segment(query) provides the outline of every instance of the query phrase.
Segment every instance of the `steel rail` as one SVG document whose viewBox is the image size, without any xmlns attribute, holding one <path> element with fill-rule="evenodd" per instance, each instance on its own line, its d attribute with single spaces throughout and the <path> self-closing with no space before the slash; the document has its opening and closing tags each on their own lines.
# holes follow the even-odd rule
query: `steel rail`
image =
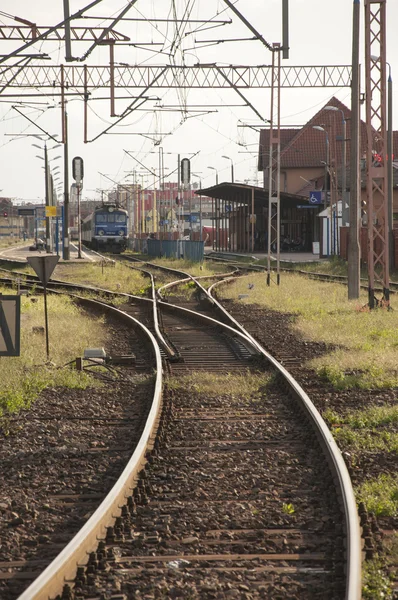
<svg viewBox="0 0 398 600">
<path fill-rule="evenodd" d="M 347 534 L 347 583 L 345 600 L 359 600 L 361 592 L 361 542 L 358 518 L 351 482 L 344 461 L 332 436 L 320 415 L 308 397 L 299 385 L 279 362 L 274 359 L 220 304 L 211 294 L 213 288 L 221 282 L 212 285 L 208 291 L 196 281 L 202 291 L 207 295 L 218 310 L 231 322 L 233 327 L 205 315 L 169 303 L 159 302 L 162 309 L 168 312 L 180 312 L 222 329 L 233 335 L 238 336 L 247 349 L 254 354 L 260 354 L 279 372 L 302 407 L 307 417 L 314 426 L 321 441 L 330 465 L 334 473 L 334 479 L 338 482 L 344 510 Z M 19 600 L 35 600 L 36 597 L 25 597 L 21 596 Z M 187 280 L 196 280 L 193 276 L 188 276 Z M 182 281 L 171 282 L 176 285 Z M 173 284 L 167 284 L 168 288 Z"/>
<path fill-rule="evenodd" d="M 130 265 L 129 264 L 129 268 L 139 271 L 143 273 L 150 278 L 151 282 L 151 292 L 153 304 L 153 317 L 154 327 L 156 335 L 164 350 L 170 359 L 171 360 L 178 360 L 178 353 L 166 340 L 161 332 L 159 325 L 158 311 L 156 299 L 156 292 L 154 278 L 151 272 L 136 266 Z"/>
<path fill-rule="evenodd" d="M 362 543 L 356 502 L 351 480 L 346 465 L 339 449 L 330 431 L 319 412 L 303 389 L 285 368 L 256 341 L 246 329 L 228 313 L 212 294 L 213 289 L 225 281 L 215 282 L 207 291 L 192 275 L 185 280 L 194 280 L 199 287 L 209 298 L 214 307 L 224 315 L 232 325 L 234 330 L 240 332 L 246 339 L 250 340 L 259 353 L 273 366 L 282 377 L 301 407 L 317 433 L 332 471 L 334 480 L 338 483 L 338 489 L 342 502 L 346 528 L 347 550 L 347 558 L 346 591 L 345 600 L 360 600 L 362 593 Z M 162 288 L 178 285 L 180 281 L 170 283 Z M 207 316 L 201 315 L 206 320 L 216 321 Z M 161 303 L 162 306 L 175 307 L 169 304 Z M 188 309 L 179 307 L 183 311 L 193 312 Z M 232 276 L 228 281 L 233 281 Z"/>
<path fill-rule="evenodd" d="M 43 600 L 61 594 L 65 581 L 74 579 L 77 565 L 86 564 L 88 557 L 88 553 L 96 548 L 100 537 L 104 535 L 106 527 L 111 525 L 116 517 L 121 514 L 121 508 L 134 485 L 134 481 L 145 462 L 145 454 L 152 444 L 161 408 L 162 388 L 162 362 L 159 348 L 155 339 L 151 333 L 144 325 L 134 318 L 119 310 L 101 302 L 79 298 L 79 302 L 86 303 L 93 303 L 121 317 L 144 333 L 154 352 L 156 364 L 156 379 L 154 395 L 151 408 L 142 434 L 136 448 L 118 480 L 109 493 L 83 527 L 61 552 L 29 587 L 19 596 L 19 600 Z"/>
<path fill-rule="evenodd" d="M 318 411 L 304 390 L 283 366 L 259 344 L 243 326 L 239 324 L 219 302 L 212 295 L 214 288 L 224 282 L 216 282 L 209 288 L 208 292 L 217 307 L 230 321 L 235 326 L 250 339 L 257 349 L 281 375 L 304 410 L 307 416 L 317 431 L 330 466 L 333 468 L 335 481 L 339 483 L 339 490 L 343 505 L 346 526 L 347 554 L 346 590 L 345 600 L 361 600 L 362 594 L 362 541 L 356 502 L 351 480 L 344 460 L 332 434 Z"/>
</svg>

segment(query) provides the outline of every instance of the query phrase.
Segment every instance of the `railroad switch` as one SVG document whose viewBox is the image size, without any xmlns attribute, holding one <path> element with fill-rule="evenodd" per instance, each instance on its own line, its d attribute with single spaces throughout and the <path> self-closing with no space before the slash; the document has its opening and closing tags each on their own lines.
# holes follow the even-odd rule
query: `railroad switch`
<svg viewBox="0 0 398 600">
<path fill-rule="evenodd" d="M 128 355 L 117 355 L 109 356 L 105 359 L 106 364 L 113 365 L 135 365 L 136 363 L 136 357 L 133 353 Z"/>
</svg>

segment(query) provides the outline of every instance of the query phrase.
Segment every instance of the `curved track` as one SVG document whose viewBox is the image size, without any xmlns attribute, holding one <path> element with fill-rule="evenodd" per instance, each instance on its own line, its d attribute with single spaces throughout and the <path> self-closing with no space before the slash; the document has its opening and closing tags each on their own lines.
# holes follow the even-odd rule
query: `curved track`
<svg viewBox="0 0 398 600">
<path fill-rule="evenodd" d="M 190 298 L 183 308 L 162 302 L 156 302 L 163 339 L 175 352 L 166 363 L 168 372 L 163 411 L 154 450 L 149 453 L 141 439 L 140 462 L 146 452 L 149 462 L 136 483 L 137 465 L 118 499 L 117 510 L 107 500 L 109 524 L 112 511 L 123 515 L 103 537 L 104 526 L 93 530 L 86 545 L 80 532 L 76 545 L 90 553 L 87 567 L 78 569 L 75 588 L 79 598 L 122 592 L 128 598 L 144 593 L 166 598 L 177 594 L 193 598 L 236 597 L 269 597 L 275 589 L 281 598 L 343 598 L 355 600 L 360 598 L 361 549 L 358 521 L 353 493 L 345 466 L 331 435 L 307 396 L 289 374 L 231 319 L 202 286 L 192 302 L 200 311 L 189 311 Z M 255 402 L 237 390 L 235 397 L 222 392 L 223 378 L 227 373 L 245 378 L 266 377 L 267 382 L 256 391 Z M 21 596 L 22 600 L 46 597 L 39 585 L 50 575 L 47 571 Z M 201 389 L 200 382 L 211 375 L 221 388 L 216 397 Z M 64 572 L 59 558 L 57 582 L 51 589 L 59 591 Z M 67 561 L 71 572 L 77 558 L 71 554 Z M 93 552 L 93 535 L 103 539 Z M 227 325 L 209 317 L 214 310 Z M 63 598 L 73 598 L 73 593 L 66 586 Z M 121 509 L 123 495 L 131 498 Z M 154 421 L 143 432 L 154 431 Z M 183 391 L 186 384 L 193 387 L 188 394 Z"/>
</svg>

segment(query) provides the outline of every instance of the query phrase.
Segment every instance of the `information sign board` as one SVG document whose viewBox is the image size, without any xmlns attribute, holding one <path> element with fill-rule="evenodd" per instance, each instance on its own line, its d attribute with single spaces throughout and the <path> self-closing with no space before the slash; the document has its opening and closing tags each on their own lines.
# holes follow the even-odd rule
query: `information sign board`
<svg viewBox="0 0 398 600">
<path fill-rule="evenodd" d="M 57 207 L 55 206 L 46 206 L 45 209 L 45 213 L 46 217 L 56 217 L 57 215 Z"/>
<path fill-rule="evenodd" d="M 35 216 L 35 208 L 18 208 L 18 216 Z"/>
<path fill-rule="evenodd" d="M 18 295 L 0 295 L 0 356 L 20 356 L 20 303 L 21 297 Z"/>
<path fill-rule="evenodd" d="M 311 191 L 309 194 L 309 203 L 315 205 L 322 204 L 322 191 Z"/>
</svg>

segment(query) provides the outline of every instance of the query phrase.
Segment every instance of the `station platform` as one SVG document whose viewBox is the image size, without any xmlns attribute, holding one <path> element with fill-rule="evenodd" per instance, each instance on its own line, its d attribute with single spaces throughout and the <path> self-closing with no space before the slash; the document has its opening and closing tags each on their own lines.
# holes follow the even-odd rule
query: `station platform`
<svg viewBox="0 0 398 600">
<path fill-rule="evenodd" d="M 28 249 L 34 241 L 27 241 L 5 248 L 0 249 L 0 260 L 2 258 L 10 260 L 14 260 L 25 264 L 27 257 L 45 255 L 45 251 L 32 251 Z M 83 263 L 81 262 L 96 262 L 101 260 L 101 257 L 95 253 L 85 248 L 81 253 L 82 258 L 78 258 L 78 248 L 76 244 L 72 243 L 70 245 L 70 260 L 64 262 L 61 251 L 59 263 L 66 262 L 68 263 L 73 262 Z"/>
</svg>

